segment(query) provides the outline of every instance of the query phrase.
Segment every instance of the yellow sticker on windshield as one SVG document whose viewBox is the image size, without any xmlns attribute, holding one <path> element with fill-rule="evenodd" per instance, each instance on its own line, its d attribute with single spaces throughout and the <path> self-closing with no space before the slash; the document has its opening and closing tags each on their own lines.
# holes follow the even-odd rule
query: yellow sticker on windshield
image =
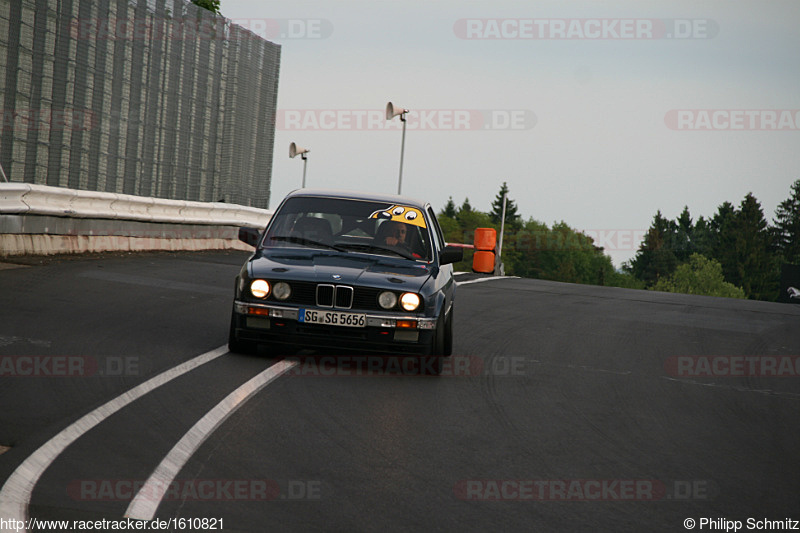
<svg viewBox="0 0 800 533">
<path fill-rule="evenodd" d="M 420 210 L 409 206 L 394 205 L 384 210 L 380 210 L 376 211 L 370 215 L 370 218 L 389 220 L 415 225 L 426 229 L 426 225 L 424 217 Z"/>
</svg>

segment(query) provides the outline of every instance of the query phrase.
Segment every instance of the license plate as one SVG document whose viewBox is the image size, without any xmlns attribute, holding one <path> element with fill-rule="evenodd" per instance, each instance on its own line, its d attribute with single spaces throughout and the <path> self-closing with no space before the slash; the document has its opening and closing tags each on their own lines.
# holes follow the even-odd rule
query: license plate
<svg viewBox="0 0 800 533">
<path fill-rule="evenodd" d="M 298 316 L 298 322 L 317 324 L 351 327 L 366 327 L 366 315 L 362 313 L 354 313 L 335 311 L 329 311 L 309 310 L 301 309 Z"/>
</svg>

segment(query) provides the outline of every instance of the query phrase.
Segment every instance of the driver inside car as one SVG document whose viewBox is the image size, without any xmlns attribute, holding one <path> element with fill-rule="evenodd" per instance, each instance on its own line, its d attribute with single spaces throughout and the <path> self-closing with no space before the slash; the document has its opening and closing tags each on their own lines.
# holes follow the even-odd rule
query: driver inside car
<svg viewBox="0 0 800 533">
<path fill-rule="evenodd" d="M 381 245 L 408 250 L 416 258 L 422 257 L 415 248 L 411 241 L 408 231 L 408 225 L 404 223 L 396 221 L 386 221 L 379 227 L 376 242 Z"/>
<path fill-rule="evenodd" d="M 384 244 L 391 246 L 403 245 L 406 244 L 407 231 L 406 224 L 391 221 L 386 223 L 391 225 L 385 235 Z"/>
</svg>

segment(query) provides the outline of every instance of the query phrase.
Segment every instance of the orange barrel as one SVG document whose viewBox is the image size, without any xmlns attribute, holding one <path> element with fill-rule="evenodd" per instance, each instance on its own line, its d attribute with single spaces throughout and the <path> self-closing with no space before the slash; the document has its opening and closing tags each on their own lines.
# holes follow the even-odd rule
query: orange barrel
<svg viewBox="0 0 800 533">
<path fill-rule="evenodd" d="M 490 251 L 476 251 L 473 256 L 473 272 L 488 273 L 490 274 L 494 272 L 495 264 L 495 254 Z"/>
<path fill-rule="evenodd" d="M 478 228 L 475 230 L 474 241 L 475 249 L 481 251 L 494 251 L 496 247 L 497 234 L 495 229 L 491 228 Z"/>
</svg>

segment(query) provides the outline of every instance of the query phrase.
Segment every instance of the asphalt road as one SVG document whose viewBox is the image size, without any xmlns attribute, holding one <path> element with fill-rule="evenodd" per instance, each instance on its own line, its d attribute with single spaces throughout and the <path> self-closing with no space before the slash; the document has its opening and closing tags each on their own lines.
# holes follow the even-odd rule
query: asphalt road
<svg viewBox="0 0 800 533">
<path fill-rule="evenodd" d="M 341 351 L 336 362 L 324 357 L 300 357 L 292 368 L 247 393 L 238 388 L 281 362 L 263 357 L 222 352 L 103 417 L 48 461 L 32 489 L 29 512 L 34 518 L 80 520 L 122 519 L 135 493 L 189 430 L 232 393 L 239 406 L 210 429 L 204 422 L 192 453 L 183 458 L 164 498 L 149 497 L 157 518 L 221 518 L 224 531 L 685 531 L 684 519 L 742 520 L 800 520 L 800 361 L 800 306 L 668 294 L 517 279 L 502 279 L 461 285 L 457 291 L 454 360 L 443 377 L 407 374 L 406 360 L 385 360 L 381 366 Z M 11 448 L 0 456 L 0 483 L 5 483 L 29 471 L 19 467 L 61 431 L 140 384 L 226 344 L 234 278 L 246 255 L 231 253 L 137 255 L 67 260 L 0 270 L 0 446 Z"/>
</svg>

